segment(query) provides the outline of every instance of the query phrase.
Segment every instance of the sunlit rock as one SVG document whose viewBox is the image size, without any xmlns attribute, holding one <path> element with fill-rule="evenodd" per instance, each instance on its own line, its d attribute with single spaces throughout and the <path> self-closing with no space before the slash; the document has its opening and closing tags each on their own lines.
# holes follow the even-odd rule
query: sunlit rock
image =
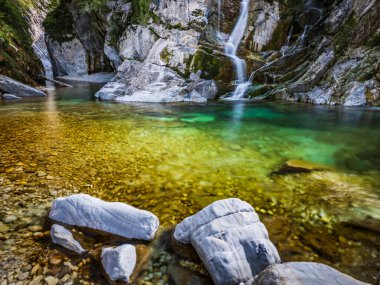
<svg viewBox="0 0 380 285">
<path fill-rule="evenodd" d="M 326 265 L 320 263 L 306 262 L 290 262 L 288 263 L 272 265 L 258 275 L 252 285 L 302 285 L 306 284 L 321 285 L 364 285 L 369 283 L 361 282 Z"/>
<path fill-rule="evenodd" d="M 53 226 L 52 224 L 50 235 L 53 242 L 62 246 L 79 254 L 86 252 L 86 251 L 77 240 L 75 240 L 72 233 L 61 225 L 54 224 Z"/>
<path fill-rule="evenodd" d="M 0 75 L 0 91 L 1 91 L 6 94 L 10 94 L 21 97 L 40 96 L 45 96 L 47 95 L 43 92 L 37 89 L 17 81 L 9 77 L 2 75 Z"/>
<path fill-rule="evenodd" d="M 54 200 L 49 216 L 53 220 L 68 224 L 99 230 L 121 236 L 126 238 L 146 240 L 152 240 L 159 226 L 159 220 L 155 215 L 147 211 L 135 208 L 124 203 L 116 202 L 106 202 L 85 194 L 78 194 L 60 198 Z"/>
<path fill-rule="evenodd" d="M 110 280 L 113 281 L 121 280 L 128 283 L 136 265 L 137 260 L 137 256 L 135 247 L 129 244 L 125 244 L 115 248 L 102 248 L 101 259 L 102 265 Z"/>
<path fill-rule="evenodd" d="M 280 262 L 280 258 L 276 249 L 268 237 L 268 233 L 264 225 L 260 221 L 258 216 L 251 205 L 239 199 L 228 199 L 215 202 L 205 208 L 196 214 L 187 218 L 179 224 L 177 226 L 174 233 L 174 238 L 183 243 L 191 243 L 208 270 L 215 284 L 219 285 L 240 284 L 250 284 L 253 280 L 255 276 L 271 264 Z"/>
</svg>

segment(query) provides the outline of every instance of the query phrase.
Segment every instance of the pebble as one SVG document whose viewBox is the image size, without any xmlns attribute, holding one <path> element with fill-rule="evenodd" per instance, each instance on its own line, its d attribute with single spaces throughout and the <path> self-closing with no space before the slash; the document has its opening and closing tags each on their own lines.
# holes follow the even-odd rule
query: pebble
<svg viewBox="0 0 380 285">
<path fill-rule="evenodd" d="M 45 177 L 47 178 L 45 179 L 50 180 L 54 180 L 54 177 L 49 175 Z"/>
<path fill-rule="evenodd" d="M 51 276 L 49 276 L 45 278 L 45 280 L 47 284 L 48 285 L 54 285 L 58 284 L 59 281 L 60 280 Z"/>
<path fill-rule="evenodd" d="M 39 239 L 44 237 L 44 234 L 41 232 L 35 232 L 34 234 L 33 232 L 33 236 L 35 239 Z"/>
<path fill-rule="evenodd" d="M 43 230 L 43 227 L 38 225 L 32 225 L 34 226 L 30 226 L 28 227 L 29 231 L 34 232 L 39 232 Z"/>
<path fill-rule="evenodd" d="M 43 280 L 43 275 L 39 275 L 35 277 L 29 284 L 30 285 L 40 285 L 42 280 Z"/>
<path fill-rule="evenodd" d="M 9 231 L 10 229 L 11 228 L 7 225 L 2 223 L 0 223 L 0 233 L 5 233 Z"/>
<path fill-rule="evenodd" d="M 36 264 L 32 269 L 30 273 L 32 274 L 30 275 L 35 275 L 41 267 L 39 264 Z"/>
<path fill-rule="evenodd" d="M 37 174 L 38 177 L 42 177 L 46 176 L 46 173 L 41 171 L 38 171 Z"/>
<path fill-rule="evenodd" d="M 8 215 L 10 216 L 6 216 L 3 221 L 5 224 L 8 224 L 13 222 L 17 220 L 18 219 L 17 216 L 13 215 Z"/>
<path fill-rule="evenodd" d="M 22 281 L 27 279 L 29 276 L 29 272 L 22 272 L 24 273 L 20 273 L 18 276 L 18 280 Z"/>
<path fill-rule="evenodd" d="M 59 255 L 55 255 L 53 256 L 49 259 L 49 263 L 52 265 L 58 265 L 62 263 L 63 261 L 62 257 L 58 256 Z"/>
</svg>

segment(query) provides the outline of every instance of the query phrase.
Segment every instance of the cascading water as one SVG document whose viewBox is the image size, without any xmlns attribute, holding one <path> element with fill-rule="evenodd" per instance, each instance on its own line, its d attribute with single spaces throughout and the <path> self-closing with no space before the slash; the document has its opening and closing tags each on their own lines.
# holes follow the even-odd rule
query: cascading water
<svg viewBox="0 0 380 285">
<path fill-rule="evenodd" d="M 248 22 L 248 12 L 249 0 L 242 0 L 241 5 L 240 13 L 239 17 L 231 34 L 227 42 L 224 43 L 226 55 L 231 58 L 234 64 L 236 73 L 236 81 L 237 86 L 231 98 L 242 98 L 244 95 L 246 90 L 251 83 L 246 79 L 246 62 L 242 59 L 237 56 L 237 51 L 246 30 Z"/>
</svg>

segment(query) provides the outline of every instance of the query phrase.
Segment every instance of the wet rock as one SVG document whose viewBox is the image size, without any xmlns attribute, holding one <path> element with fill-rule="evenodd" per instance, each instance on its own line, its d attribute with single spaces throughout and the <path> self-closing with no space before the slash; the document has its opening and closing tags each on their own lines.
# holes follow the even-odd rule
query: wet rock
<svg viewBox="0 0 380 285">
<path fill-rule="evenodd" d="M 54 201 L 49 216 L 52 219 L 66 224 L 80 226 L 103 231 L 124 237 L 133 239 L 152 240 L 159 226 L 159 220 L 155 215 L 147 211 L 135 208 L 124 203 L 114 202 L 106 202 L 85 194 L 78 194 L 67 197 L 59 198 Z"/>
<path fill-rule="evenodd" d="M 2 223 L 0 223 L 0 233 L 5 233 L 9 231 L 10 229 L 11 228 L 7 225 Z"/>
<path fill-rule="evenodd" d="M 326 170 L 330 168 L 327 166 L 311 162 L 301 160 L 293 159 L 294 160 L 289 160 L 284 163 L 279 170 L 274 173 L 276 174 L 280 174 L 299 173 L 308 173 L 314 171 Z"/>
<path fill-rule="evenodd" d="M 80 243 L 74 239 L 73 234 L 68 230 L 62 226 L 55 224 L 51 226 L 51 238 L 53 242 L 62 246 L 79 254 L 86 252 L 86 250 L 82 247 Z"/>
<path fill-rule="evenodd" d="M 21 97 L 41 96 L 45 96 L 47 95 L 43 92 L 39 90 L 27 85 L 12 79 L 12 78 L 2 75 L 0 75 L 0 89 L 3 93 L 10 94 Z"/>
<path fill-rule="evenodd" d="M 35 277 L 34 277 L 30 283 L 29 285 L 39 285 L 41 284 L 43 279 L 44 279 L 43 276 L 44 275 L 39 275 Z"/>
<path fill-rule="evenodd" d="M 136 248 L 132 245 L 127 244 L 114 248 L 106 248 L 102 249 L 101 260 L 103 267 L 109 278 L 109 279 L 113 281 L 120 280 L 127 282 L 129 282 L 137 261 Z"/>
<path fill-rule="evenodd" d="M 13 215 L 8 215 L 10 216 L 6 216 L 3 221 L 5 224 L 13 223 L 14 222 L 18 219 L 17 216 Z"/>
<path fill-rule="evenodd" d="M 0 97 L 5 100 L 15 100 L 22 99 L 21 97 L 11 94 L 5 94 L 1 95 L 0 93 Z"/>
<path fill-rule="evenodd" d="M 333 90 L 331 89 L 323 89 L 320 87 L 315 87 L 310 91 L 306 93 L 295 93 L 294 95 L 298 101 L 306 103 L 319 105 L 324 104 L 329 104 L 332 102 Z"/>
<path fill-rule="evenodd" d="M 57 285 L 59 281 L 60 280 L 51 276 L 49 276 L 44 279 L 47 284 L 48 285 Z"/>
<path fill-rule="evenodd" d="M 353 82 L 348 85 L 347 96 L 344 101 L 344 105 L 347 106 L 363 106 L 367 104 L 367 99 L 370 99 L 375 100 L 379 99 L 379 94 L 378 87 L 374 80 L 368 80 L 370 81 L 362 82 Z M 371 97 L 373 98 L 368 98 Z"/>
<path fill-rule="evenodd" d="M 187 218 L 179 224 L 177 226 L 174 233 L 174 238 L 181 242 L 186 243 L 191 242 L 211 276 L 215 284 L 219 285 L 236 284 L 243 283 L 247 284 L 253 281 L 254 276 L 271 264 L 281 262 L 277 250 L 268 238 L 268 233 L 265 227 L 260 221 L 258 216 L 251 205 L 239 199 L 227 199 L 215 202 L 205 208 L 196 214 Z"/>
<path fill-rule="evenodd" d="M 206 285 L 211 283 L 212 281 L 208 278 L 200 275 L 195 272 L 185 268 L 175 265 L 170 265 L 168 269 L 169 274 L 174 281 L 175 285 Z"/>
<path fill-rule="evenodd" d="M 43 230 L 43 227 L 38 225 L 32 225 L 34 226 L 29 226 L 28 229 L 29 231 L 34 232 L 38 232 Z"/>
<path fill-rule="evenodd" d="M 258 275 L 252 285 L 301 285 L 305 284 L 322 285 L 328 284 L 331 285 L 363 285 L 368 284 L 354 279 L 349 276 L 338 271 L 326 265 L 320 263 L 306 262 L 290 262 L 288 263 L 272 265 Z"/>
</svg>

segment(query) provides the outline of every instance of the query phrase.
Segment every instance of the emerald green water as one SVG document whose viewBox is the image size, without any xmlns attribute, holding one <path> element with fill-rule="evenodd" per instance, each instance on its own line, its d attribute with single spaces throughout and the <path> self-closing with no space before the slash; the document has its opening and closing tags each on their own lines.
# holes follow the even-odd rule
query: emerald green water
<svg viewBox="0 0 380 285">
<path fill-rule="evenodd" d="M 259 213 L 284 261 L 299 260 L 324 262 L 362 280 L 374 283 L 380 267 L 380 246 L 378 241 L 380 212 L 380 108 L 348 108 L 294 104 L 238 102 L 210 102 L 206 104 L 119 104 L 100 102 L 92 100 L 96 87 L 83 86 L 51 92 L 47 98 L 0 105 L 0 178 L 9 179 L 16 187 L 58 187 L 70 193 L 74 191 L 86 192 L 107 200 L 122 201 L 153 212 L 159 217 L 163 226 L 174 225 L 213 201 L 230 197 L 238 197 L 251 203 Z M 295 159 L 326 166 L 326 170 L 307 173 L 276 174 L 286 161 Z M 51 179 L 36 176 L 38 170 L 50 175 Z M 5 215 L 10 211 L 0 210 Z"/>
</svg>

